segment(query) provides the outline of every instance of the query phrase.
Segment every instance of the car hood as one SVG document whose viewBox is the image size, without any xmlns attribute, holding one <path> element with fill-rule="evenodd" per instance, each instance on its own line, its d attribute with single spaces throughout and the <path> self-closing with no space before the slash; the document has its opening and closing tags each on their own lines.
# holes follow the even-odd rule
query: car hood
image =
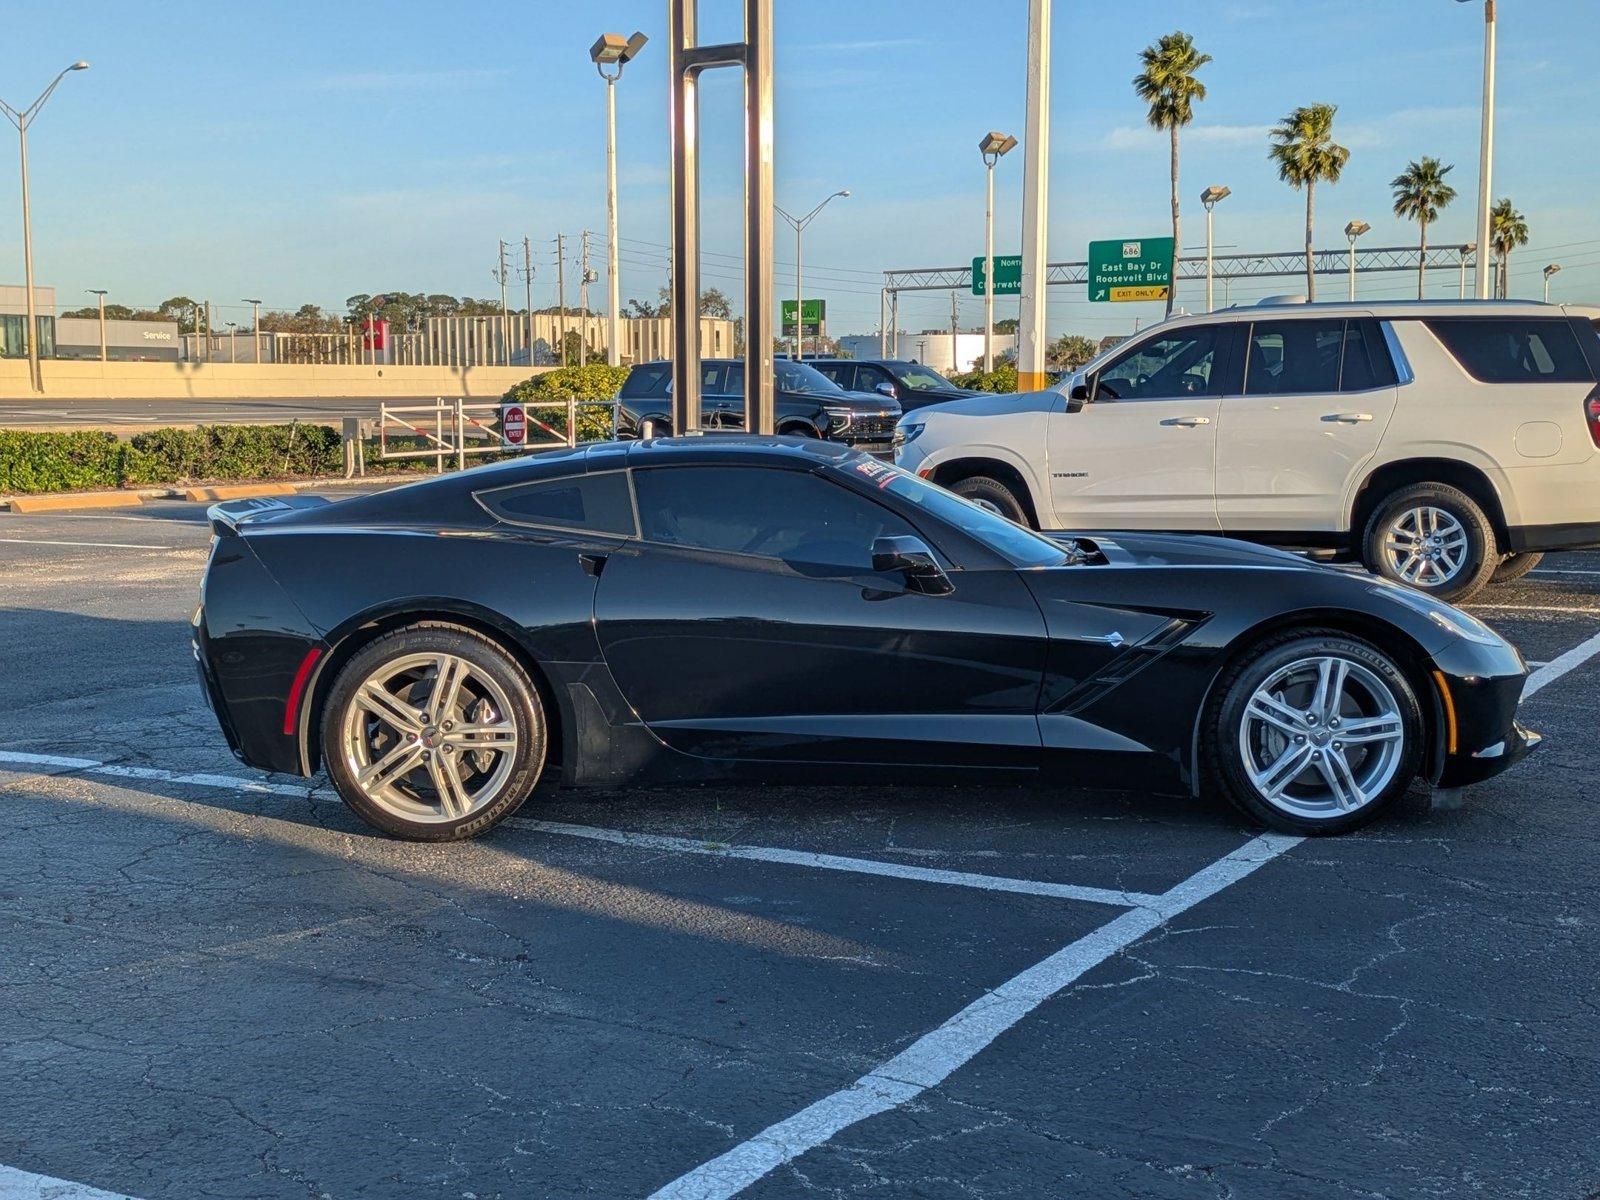
<svg viewBox="0 0 1600 1200">
<path fill-rule="evenodd" d="M 1286 551 L 1219 536 L 1144 532 L 1109 532 L 1045 531 L 1044 535 L 1070 550 L 1076 547 L 1091 554 L 1097 552 L 1111 565 L 1158 567 L 1240 567 L 1262 569 L 1325 571 L 1337 570 Z"/>
<path fill-rule="evenodd" d="M 942 400 L 911 410 L 918 422 L 930 417 L 984 417 L 1002 414 L 1013 414 L 1034 411 L 1053 411 L 1061 402 L 1060 393 L 1048 389 L 1036 392 L 1016 393 L 974 393 L 958 399 Z"/>
<path fill-rule="evenodd" d="M 827 407 L 845 408 L 864 414 L 892 414 L 898 416 L 901 408 L 897 402 L 882 395 L 867 392 L 845 391 L 824 396 L 816 395 L 812 397 Z"/>
</svg>

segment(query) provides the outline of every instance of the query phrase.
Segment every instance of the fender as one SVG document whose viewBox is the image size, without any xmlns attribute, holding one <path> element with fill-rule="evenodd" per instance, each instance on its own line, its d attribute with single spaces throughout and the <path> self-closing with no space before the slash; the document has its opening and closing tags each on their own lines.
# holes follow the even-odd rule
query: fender
<svg viewBox="0 0 1600 1200">
<path fill-rule="evenodd" d="M 1511 528 L 1522 524 L 1520 509 L 1504 468 L 1481 449 L 1468 443 L 1441 440 L 1421 443 L 1408 442 L 1404 454 L 1384 454 L 1382 446 L 1365 464 L 1359 476 L 1355 476 L 1343 499 L 1342 510 L 1343 527 L 1359 537 L 1360 531 L 1353 526 L 1357 498 L 1372 478 L 1384 469 L 1420 460 L 1436 459 L 1456 463 L 1476 470 L 1487 479 L 1499 505 L 1506 525 Z"/>
<path fill-rule="evenodd" d="M 1048 488 L 1041 483 L 1038 469 L 1034 463 L 1017 452 L 1012 446 L 983 440 L 933 451 L 916 468 L 918 474 L 928 476 L 945 466 L 970 459 L 990 459 L 1002 462 L 1016 470 L 1030 491 L 1034 508 L 1043 529 L 1059 527 Z"/>
</svg>

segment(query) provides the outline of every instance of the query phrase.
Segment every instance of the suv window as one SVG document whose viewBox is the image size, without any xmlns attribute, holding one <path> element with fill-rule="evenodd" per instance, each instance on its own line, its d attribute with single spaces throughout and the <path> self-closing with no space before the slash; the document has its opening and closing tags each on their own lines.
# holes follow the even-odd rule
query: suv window
<svg viewBox="0 0 1600 1200">
<path fill-rule="evenodd" d="M 1593 382 L 1593 377 L 1569 322 L 1560 318 L 1461 318 L 1426 318 L 1425 324 L 1474 380 L 1498 384 L 1527 383 Z"/>
<path fill-rule="evenodd" d="M 1280 395 L 1330 393 L 1338 391 L 1345 322 L 1341 319 L 1305 319 L 1253 323 L 1250 334 L 1244 391 L 1246 395 Z"/>
<path fill-rule="evenodd" d="M 1347 321 L 1340 380 L 1340 392 L 1355 392 L 1393 386 L 1398 382 L 1398 376 L 1387 343 L 1376 322 L 1368 319 Z"/>
<path fill-rule="evenodd" d="M 645 540 L 720 552 L 763 556 L 784 561 L 870 571 L 872 542 L 879 536 L 912 535 L 915 531 L 893 512 L 817 475 L 797 471 L 747 467 L 682 467 L 641 469 L 634 473 Z"/>
<path fill-rule="evenodd" d="M 672 368 L 670 363 L 649 363 L 635 366 L 631 370 L 620 391 L 621 397 L 665 397 L 668 393 L 668 385 L 672 376 Z"/>
<path fill-rule="evenodd" d="M 636 531 L 632 499 L 625 470 L 603 472 L 558 478 L 480 492 L 475 496 L 494 516 L 508 523 L 584 531 L 609 535 L 632 537 Z"/>
<path fill-rule="evenodd" d="M 820 362 L 813 364 L 814 369 L 842 388 L 848 389 L 850 385 L 849 374 L 852 364 L 837 362 Z"/>
<path fill-rule="evenodd" d="M 1219 342 L 1218 326 L 1209 325 L 1178 331 L 1143 342 L 1102 369 L 1097 379 L 1095 398 L 1099 400 L 1138 400 L 1183 399 L 1210 393 Z"/>
</svg>

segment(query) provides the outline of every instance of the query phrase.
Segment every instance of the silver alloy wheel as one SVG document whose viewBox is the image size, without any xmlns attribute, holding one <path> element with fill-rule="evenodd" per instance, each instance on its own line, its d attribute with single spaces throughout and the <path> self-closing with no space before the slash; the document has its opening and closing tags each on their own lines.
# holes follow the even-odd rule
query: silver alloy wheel
<svg viewBox="0 0 1600 1200">
<path fill-rule="evenodd" d="M 1419 588 L 1436 588 L 1449 583 L 1461 573 L 1467 562 L 1469 543 L 1467 531 L 1458 519 L 1445 509 L 1429 504 L 1401 510 L 1391 518 L 1383 534 L 1383 551 L 1391 568 L 1399 578 Z"/>
<path fill-rule="evenodd" d="M 1316 656 L 1297 660 L 1275 671 L 1252 694 L 1239 727 L 1239 745 L 1244 768 L 1261 799 L 1288 814 L 1315 819 L 1343 815 L 1366 806 L 1390 785 L 1404 757 L 1405 723 L 1393 688 L 1364 664 L 1343 657 Z"/>
<path fill-rule="evenodd" d="M 487 807 L 498 798 L 512 775 L 518 739 L 511 700 L 501 684 L 468 660 L 445 652 L 408 655 L 382 664 L 362 681 L 345 710 L 340 739 L 351 776 L 368 800 L 403 820 L 427 823 L 455 822 Z"/>
</svg>

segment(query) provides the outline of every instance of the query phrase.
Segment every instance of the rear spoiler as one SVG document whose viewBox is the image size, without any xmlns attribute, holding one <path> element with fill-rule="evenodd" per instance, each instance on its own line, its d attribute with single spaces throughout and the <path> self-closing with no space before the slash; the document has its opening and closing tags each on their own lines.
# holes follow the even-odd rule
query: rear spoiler
<svg viewBox="0 0 1600 1200">
<path fill-rule="evenodd" d="M 326 506 L 330 501 L 323 497 L 294 495 L 286 497 L 263 497 L 222 501 L 207 508 L 207 519 L 214 535 L 223 537 L 238 536 L 241 526 L 254 522 L 275 520 L 292 512 Z"/>
</svg>

